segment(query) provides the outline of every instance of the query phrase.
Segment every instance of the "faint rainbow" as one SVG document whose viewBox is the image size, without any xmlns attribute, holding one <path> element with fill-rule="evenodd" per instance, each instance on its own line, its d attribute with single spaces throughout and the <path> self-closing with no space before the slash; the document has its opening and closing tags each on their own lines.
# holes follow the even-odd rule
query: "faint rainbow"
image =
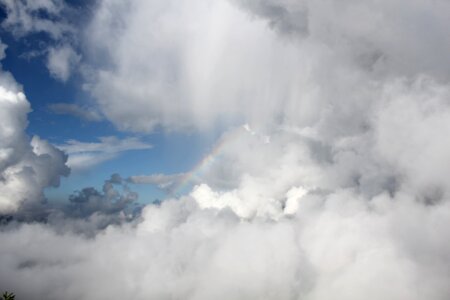
<svg viewBox="0 0 450 300">
<path fill-rule="evenodd" d="M 199 181 L 194 179 L 201 178 L 201 172 L 213 165 L 217 158 L 221 153 L 225 145 L 234 140 L 238 137 L 239 133 L 242 133 L 242 128 L 238 127 L 220 138 L 219 140 L 209 152 L 193 167 L 191 171 L 186 173 L 172 191 L 173 194 L 176 195 L 191 183 L 197 182 Z"/>
</svg>

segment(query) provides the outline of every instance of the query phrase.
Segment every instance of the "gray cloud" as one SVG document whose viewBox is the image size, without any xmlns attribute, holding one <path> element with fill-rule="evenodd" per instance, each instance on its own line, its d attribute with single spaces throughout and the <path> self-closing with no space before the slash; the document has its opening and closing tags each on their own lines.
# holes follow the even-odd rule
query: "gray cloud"
<svg viewBox="0 0 450 300">
<path fill-rule="evenodd" d="M 125 180 L 130 183 L 135 184 L 140 184 L 153 185 L 169 193 L 173 192 L 174 189 L 179 185 L 180 185 L 183 180 L 189 174 L 181 173 L 176 174 L 169 174 L 171 175 L 163 174 L 139 175 L 131 176 Z"/>
<path fill-rule="evenodd" d="M 308 35 L 309 31 L 308 27 L 310 26 L 308 20 L 308 1 L 280 1 L 262 0 L 252 1 L 243 0 L 239 1 L 234 1 L 234 3 L 250 11 L 254 14 L 265 19 L 269 20 L 270 26 L 285 34 L 290 34 L 304 36 Z"/>
<path fill-rule="evenodd" d="M 138 194 L 132 191 L 121 177 L 117 174 L 113 174 L 110 178 L 105 181 L 101 190 L 91 187 L 86 187 L 78 191 L 73 192 L 67 199 L 60 199 L 60 201 L 46 202 L 27 202 L 22 205 L 18 211 L 12 212 L 5 214 L 0 214 L 0 224 L 10 230 L 14 230 L 18 228 L 23 224 L 41 223 L 54 229 L 57 234 L 78 234 L 88 237 L 93 237 L 109 226 L 136 222 L 140 215 L 143 206 L 138 203 Z"/>
</svg>

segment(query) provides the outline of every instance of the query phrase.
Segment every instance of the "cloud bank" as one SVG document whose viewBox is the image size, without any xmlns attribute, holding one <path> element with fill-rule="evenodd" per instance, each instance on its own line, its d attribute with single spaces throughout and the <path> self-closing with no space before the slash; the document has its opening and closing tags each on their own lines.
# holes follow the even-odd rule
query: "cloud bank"
<svg viewBox="0 0 450 300">
<path fill-rule="evenodd" d="M 133 299 L 449 299 L 450 244 L 447 238 L 450 219 L 449 185 L 450 87 L 449 36 L 450 4 L 446 1 L 340 1 L 237 1 L 133 1 L 105 0 L 99 2 L 88 25 L 82 42 L 92 71 L 86 84 L 106 118 L 122 130 L 151 132 L 157 128 L 168 130 L 210 130 L 226 128 L 207 160 L 198 167 L 195 180 L 202 180 L 188 195 L 144 207 L 138 221 L 96 228 L 92 235 L 78 234 L 76 230 L 58 231 L 56 225 L 37 223 L 3 227 L 0 232 L 0 287 L 15 291 L 20 299 L 109 299 L 124 295 Z M 20 117 L 7 120 L 1 131 L 6 148 L 22 149 L 28 104 L 18 92 L 6 89 L 4 105 Z M 85 189 L 75 196 L 92 205 L 110 192 L 107 181 L 103 193 Z M 164 184 L 178 179 L 163 174 L 145 177 L 131 177 L 128 182 Z M 3 205 L 18 209 L 16 195 L 44 185 L 21 185 Z M 74 142 L 65 149 L 98 151 L 102 143 L 87 144 Z M 5 166 L 19 159 L 5 150 Z"/>
</svg>

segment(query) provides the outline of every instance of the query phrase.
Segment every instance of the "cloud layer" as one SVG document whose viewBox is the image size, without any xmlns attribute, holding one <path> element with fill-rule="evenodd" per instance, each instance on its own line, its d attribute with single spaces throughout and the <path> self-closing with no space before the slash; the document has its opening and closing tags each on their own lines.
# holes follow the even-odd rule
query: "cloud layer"
<svg viewBox="0 0 450 300">
<path fill-rule="evenodd" d="M 449 45 L 450 9 L 448 1 L 340 1 L 199 1 L 133 1 L 105 0 L 98 3 L 82 40 L 91 69 L 85 83 L 105 117 L 122 130 L 151 132 L 157 128 L 168 130 L 223 130 L 223 135 L 202 165 L 188 174 L 137 176 L 126 181 L 169 186 L 191 173 L 199 183 L 187 196 L 144 207 L 138 221 L 120 225 L 98 226 L 87 236 L 76 230 L 61 231 L 51 224 L 10 224 L 0 229 L 0 287 L 15 291 L 20 299 L 112 299 L 122 294 L 131 299 L 449 299 L 450 244 L 447 237 L 450 219 L 449 193 L 450 79 Z M 44 182 L 17 185 L 3 202 L 4 210 L 18 209 L 22 193 L 39 194 L 44 187 L 57 182 L 62 169 L 38 168 L 43 152 L 51 165 L 64 166 L 64 154 L 36 138 L 29 147 L 23 132 L 29 107 L 23 93 L 9 86 L 2 91 L 6 113 L 2 123 L 2 174 L 5 178 L 12 166 L 22 167 L 25 157 L 32 156 L 30 167 L 46 174 Z M 103 192 L 87 189 L 73 196 L 72 203 L 84 202 L 83 212 L 124 211 L 124 203 L 134 202 L 133 194 L 118 195 L 111 186 L 124 180 L 116 176 L 107 181 Z M 133 140 L 105 139 L 98 143 L 71 142 L 62 148 L 70 153 L 101 153 L 105 143 L 117 151 L 149 146 Z M 5 74 L 4 85 L 13 80 Z"/>
</svg>

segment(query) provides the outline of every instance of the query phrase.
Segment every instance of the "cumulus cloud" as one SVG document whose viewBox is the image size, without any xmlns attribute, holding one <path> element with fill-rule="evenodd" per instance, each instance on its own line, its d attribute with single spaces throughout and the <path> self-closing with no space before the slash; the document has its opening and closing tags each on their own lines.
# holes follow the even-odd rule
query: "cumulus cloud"
<svg viewBox="0 0 450 300">
<path fill-rule="evenodd" d="M 82 234 L 89 237 L 95 236 L 100 231 L 111 225 L 117 225 L 134 221 L 139 217 L 142 207 L 138 202 L 138 194 L 130 189 L 124 180 L 117 174 L 113 174 L 110 178 L 105 181 L 100 191 L 93 187 L 86 187 L 69 195 L 68 202 L 52 203 L 39 208 L 39 214 L 35 212 L 25 215 L 15 215 L 16 219 L 24 218 L 25 221 L 33 220 L 37 220 L 36 216 L 40 215 L 40 218 L 52 227 L 56 228 L 58 233 L 71 233 Z"/>
<path fill-rule="evenodd" d="M 142 209 L 142 205 L 138 203 L 138 194 L 130 189 L 124 180 L 117 174 L 113 174 L 109 179 L 105 180 L 102 189 L 99 190 L 93 187 L 86 187 L 74 192 L 65 199 L 60 199 L 60 201 L 44 202 L 29 202 L 21 206 L 19 210 L 6 214 L 0 215 L 0 223 L 2 229 L 11 230 L 15 230 L 23 224 L 41 223 L 53 228 L 57 234 L 79 234 L 90 238 L 94 237 L 108 226 L 128 223 L 132 224 L 138 221 Z"/>
<path fill-rule="evenodd" d="M 84 41 L 94 76 L 85 79 L 105 116 L 121 129 L 148 132 L 160 127 L 167 130 L 227 128 L 200 166 L 188 174 L 133 176 L 125 181 L 132 183 L 146 183 L 169 188 L 182 177 L 194 174 L 199 182 L 187 196 L 144 207 L 137 222 L 99 226 L 91 235 L 79 235 L 76 230 L 61 231 L 51 224 L 21 224 L 1 228 L 0 283 L 23 299 L 110 299 L 122 295 L 135 299 L 449 299 L 450 244 L 447 239 L 450 217 L 448 172 L 450 123 L 449 5 L 448 1 L 344 1 L 337 3 L 329 0 L 309 1 L 133 1 L 106 0 L 99 3 L 86 30 L 90 33 Z M 117 194 L 111 187 L 125 180 L 114 175 L 101 191 L 86 189 L 72 195 L 71 205 L 81 204 L 81 215 L 95 216 L 95 211 L 111 211 L 114 217 L 136 198 Z M 121 151 L 151 147 L 140 141 L 105 138 L 95 143 L 71 141 L 61 147 L 71 155 L 115 155 Z M 15 90 L 8 97 L 21 104 L 12 105 L 22 113 L 5 121 L 2 143 L 21 146 L 27 103 Z M 20 161 L 20 151 L 5 151 L 4 169 L 13 161 Z M 23 185 L 16 191 L 29 191 Z"/>
<path fill-rule="evenodd" d="M 79 105 L 71 103 L 53 103 L 48 106 L 49 110 L 55 114 L 64 115 L 71 115 L 81 119 L 88 122 L 97 122 L 103 120 L 101 114 L 93 108 L 79 106 Z"/>
<path fill-rule="evenodd" d="M 30 110 L 30 106 L 22 90 L 9 73 L 0 70 L 0 169 L 0 214 L 15 213 L 21 206 L 45 200 L 43 192 L 44 188 L 59 185 L 60 176 L 68 176 L 69 169 L 65 164 L 67 157 L 64 153 L 36 135 L 30 139 L 25 131 L 28 124 L 27 115 Z"/>
<path fill-rule="evenodd" d="M 96 189 L 91 187 L 82 189 L 81 191 L 76 192 L 69 197 L 69 201 L 73 207 L 68 208 L 67 212 L 72 215 L 89 216 L 94 213 L 101 212 L 105 214 L 115 214 L 124 211 L 127 206 L 137 200 L 138 195 L 135 193 L 130 191 L 126 185 L 123 186 L 126 192 L 124 195 L 120 194 L 114 187 L 114 185 L 122 185 L 123 181 L 118 174 L 113 174 L 110 179 L 105 181 L 102 192 L 97 191 Z"/>
<path fill-rule="evenodd" d="M 83 142 L 75 140 L 69 140 L 64 144 L 56 146 L 60 149 L 66 152 L 69 156 L 67 164 L 74 170 L 77 171 L 84 170 L 114 158 L 122 152 L 134 150 L 138 150 L 149 149 L 153 147 L 151 144 L 146 143 L 135 137 L 129 137 L 122 139 L 112 136 L 108 136 L 106 137 L 100 137 L 98 142 Z"/>
</svg>

